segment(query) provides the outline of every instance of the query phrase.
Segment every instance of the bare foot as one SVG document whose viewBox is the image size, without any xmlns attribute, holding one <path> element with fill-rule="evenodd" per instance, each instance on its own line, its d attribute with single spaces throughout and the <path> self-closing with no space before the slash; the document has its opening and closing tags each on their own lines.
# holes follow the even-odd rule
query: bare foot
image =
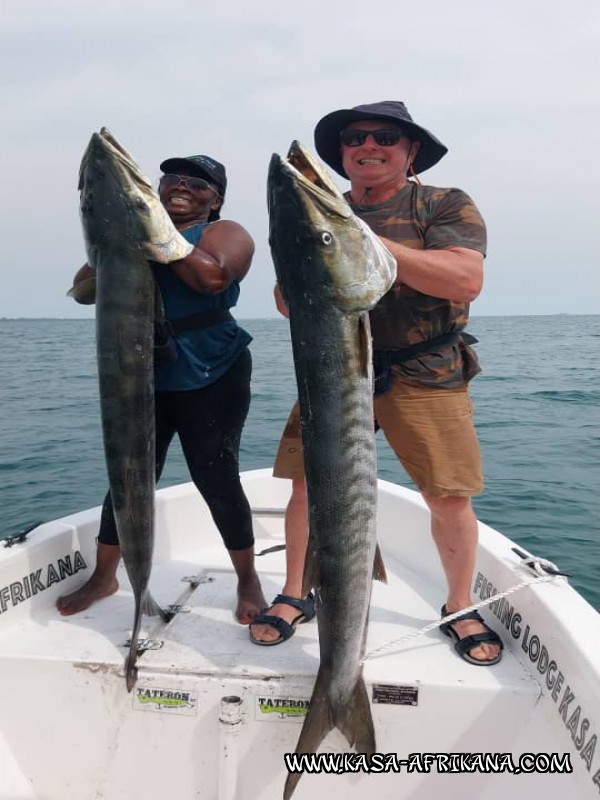
<svg viewBox="0 0 600 800">
<path fill-rule="evenodd" d="M 236 618 L 239 623 L 243 625 L 248 625 L 254 617 L 261 613 L 266 609 L 267 605 L 257 573 L 253 571 L 246 578 L 238 580 L 238 587 L 237 591 L 238 599 L 238 604 L 235 613 Z"/>
<path fill-rule="evenodd" d="M 252 636 L 255 640 L 263 642 L 269 642 L 281 638 L 281 634 L 276 628 L 269 624 L 251 624 Z M 271 616 L 281 618 L 289 624 L 299 617 L 299 610 L 287 604 L 275 604 L 268 609 L 265 613 Z"/>
<path fill-rule="evenodd" d="M 114 593 L 118 590 L 119 586 L 117 579 L 113 577 L 106 579 L 99 578 L 92 574 L 90 579 L 80 588 L 69 594 L 59 597 L 57 601 L 57 608 L 60 614 L 64 616 L 68 616 L 82 611 L 86 609 L 95 602 Z"/>
</svg>

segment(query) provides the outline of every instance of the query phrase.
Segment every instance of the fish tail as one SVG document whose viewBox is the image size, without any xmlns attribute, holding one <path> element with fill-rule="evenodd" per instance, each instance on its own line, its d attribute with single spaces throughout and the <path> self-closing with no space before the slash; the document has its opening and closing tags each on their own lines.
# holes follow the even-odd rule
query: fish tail
<svg viewBox="0 0 600 800">
<path fill-rule="evenodd" d="M 296 750 L 297 754 L 316 753 L 325 736 L 334 728 L 338 728 L 357 752 L 372 754 L 376 751 L 375 735 L 370 705 L 366 688 L 361 676 L 357 682 L 348 702 L 342 708 L 333 708 L 328 690 L 331 682 L 330 671 L 321 667 L 318 673 L 309 708 L 299 739 Z M 284 789 L 283 800 L 290 799 L 300 779 L 302 772 L 288 774 Z"/>
<path fill-rule="evenodd" d="M 172 619 L 173 615 L 162 608 L 149 593 L 147 593 L 142 604 L 142 613 L 148 616 L 160 616 L 163 622 L 167 623 Z"/>
<path fill-rule="evenodd" d="M 138 655 L 139 634 L 141 625 L 142 616 L 140 603 L 136 601 L 133 630 L 131 635 L 129 652 L 125 662 L 125 674 L 127 691 L 131 692 L 137 679 L 138 672 L 136 664 Z"/>
<path fill-rule="evenodd" d="M 304 753 L 315 753 L 328 732 L 334 728 L 333 714 L 327 690 L 331 682 L 330 670 L 320 667 L 317 676 L 309 707 L 300 735 L 295 752 L 299 754 Z M 288 774 L 284 788 L 283 800 L 287 800 L 291 797 L 302 774 L 301 772 Z"/>
<path fill-rule="evenodd" d="M 369 699 L 364 681 L 361 676 L 355 686 L 349 702 L 336 712 L 335 726 L 342 732 L 356 752 L 371 755 L 375 752 L 376 748 L 374 728 Z"/>
<path fill-rule="evenodd" d="M 142 616 L 144 614 L 148 616 L 160 616 L 165 623 L 169 622 L 173 616 L 161 608 L 149 593 L 146 593 L 142 601 L 136 603 L 134 622 L 129 651 L 125 664 L 125 671 L 127 690 L 130 692 L 133 688 L 137 679 L 138 671 L 136 664 L 139 653 L 139 634 L 141 626 Z"/>
</svg>

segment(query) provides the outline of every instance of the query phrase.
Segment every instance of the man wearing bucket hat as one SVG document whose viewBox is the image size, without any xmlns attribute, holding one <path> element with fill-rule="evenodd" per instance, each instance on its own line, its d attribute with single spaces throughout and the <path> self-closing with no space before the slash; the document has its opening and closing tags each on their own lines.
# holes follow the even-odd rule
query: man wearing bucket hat
<svg viewBox="0 0 600 800">
<path fill-rule="evenodd" d="M 476 341 L 463 331 L 468 321 L 469 304 L 481 291 L 486 243 L 485 225 L 473 201 L 463 191 L 422 185 L 417 175 L 435 165 L 448 150 L 430 131 L 414 122 L 403 102 L 385 101 L 335 111 L 322 118 L 315 127 L 315 147 L 322 159 L 351 184 L 346 197 L 355 213 L 375 231 L 397 260 L 397 281 L 370 314 L 374 354 L 375 389 L 374 406 L 376 428 L 381 428 L 401 463 L 418 487 L 431 512 L 431 528 L 449 586 L 441 617 L 468 608 L 477 542 L 477 523 L 470 498 L 483 490 L 481 461 L 467 384 L 480 370 L 477 357 L 468 343 Z M 301 443 L 299 412 L 297 403 L 286 425 L 273 470 L 275 476 L 292 480 L 292 495 L 286 512 L 287 581 L 267 614 L 260 614 L 250 628 L 250 637 L 255 644 L 274 645 L 292 636 L 296 624 L 310 618 L 314 600 L 301 597 L 304 558 L 307 540 L 307 510 Z M 454 642 L 458 656 L 475 665 L 493 665 L 501 659 L 502 642 L 475 611 L 440 627 Z M 278 310 L 288 315 L 277 286 L 275 292 Z"/>
<path fill-rule="evenodd" d="M 155 396 L 157 477 L 162 471 L 170 443 L 177 432 L 192 479 L 207 503 L 238 576 L 236 619 L 245 625 L 266 605 L 254 564 L 254 542 L 251 511 L 239 477 L 239 447 L 242 430 L 249 409 L 252 360 L 248 346 L 252 337 L 237 324 L 229 309 L 236 305 L 240 292 L 240 283 L 250 268 L 254 250 L 253 240 L 244 228 L 232 220 L 219 220 L 227 186 L 226 167 L 208 155 L 169 158 L 160 165 L 159 197 L 177 229 L 194 247 L 185 258 L 166 264 L 151 264 L 164 308 L 164 319 L 157 320 L 158 338 L 155 348 Z M 120 550 L 110 495 L 105 496 L 98 539 L 96 569 L 88 581 L 76 591 L 58 599 L 57 605 L 61 615 L 72 615 L 119 589 L 116 577 Z M 95 280 L 95 272 L 86 264 L 77 272 L 71 294 L 80 302 L 93 302 L 93 295 L 79 294 L 79 288 Z"/>
</svg>

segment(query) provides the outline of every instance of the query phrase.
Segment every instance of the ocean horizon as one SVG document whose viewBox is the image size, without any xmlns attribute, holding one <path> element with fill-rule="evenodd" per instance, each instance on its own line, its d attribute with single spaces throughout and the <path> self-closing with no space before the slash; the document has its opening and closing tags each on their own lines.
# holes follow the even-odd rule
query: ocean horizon
<svg viewBox="0 0 600 800">
<path fill-rule="evenodd" d="M 600 427 L 600 315 L 565 314 L 472 316 L 468 330 L 478 338 L 477 350 L 484 370 L 471 384 L 476 424 L 483 454 L 486 488 L 474 501 L 478 517 L 536 555 L 549 559 L 573 576 L 570 583 L 599 611 L 600 597 L 596 573 L 600 560 L 600 467 L 597 458 Z M 39 521 L 46 521 L 100 504 L 107 486 L 100 426 L 96 368 L 94 319 L 74 317 L 10 318 L 0 318 L 0 369 L 3 377 L 0 396 L 3 411 L 0 428 L 0 539 Z M 242 439 L 239 468 L 245 470 L 270 467 L 296 391 L 288 323 L 282 317 L 252 318 L 239 316 L 240 323 L 252 336 L 253 375 L 251 408 Z M 378 439 L 379 477 L 414 488 L 381 435 Z M 190 480 L 178 442 L 173 443 L 160 487 Z"/>
</svg>

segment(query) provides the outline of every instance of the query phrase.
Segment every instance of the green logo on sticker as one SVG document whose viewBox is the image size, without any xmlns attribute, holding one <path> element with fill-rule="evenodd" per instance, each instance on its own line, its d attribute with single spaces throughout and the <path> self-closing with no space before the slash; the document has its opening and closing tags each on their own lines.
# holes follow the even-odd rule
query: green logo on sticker
<svg viewBox="0 0 600 800">
<path fill-rule="evenodd" d="M 288 698 L 258 698 L 259 709 L 262 714 L 270 714 L 274 713 L 283 717 L 288 716 L 298 717 L 306 715 L 309 707 L 309 700 L 296 700 Z"/>
</svg>

